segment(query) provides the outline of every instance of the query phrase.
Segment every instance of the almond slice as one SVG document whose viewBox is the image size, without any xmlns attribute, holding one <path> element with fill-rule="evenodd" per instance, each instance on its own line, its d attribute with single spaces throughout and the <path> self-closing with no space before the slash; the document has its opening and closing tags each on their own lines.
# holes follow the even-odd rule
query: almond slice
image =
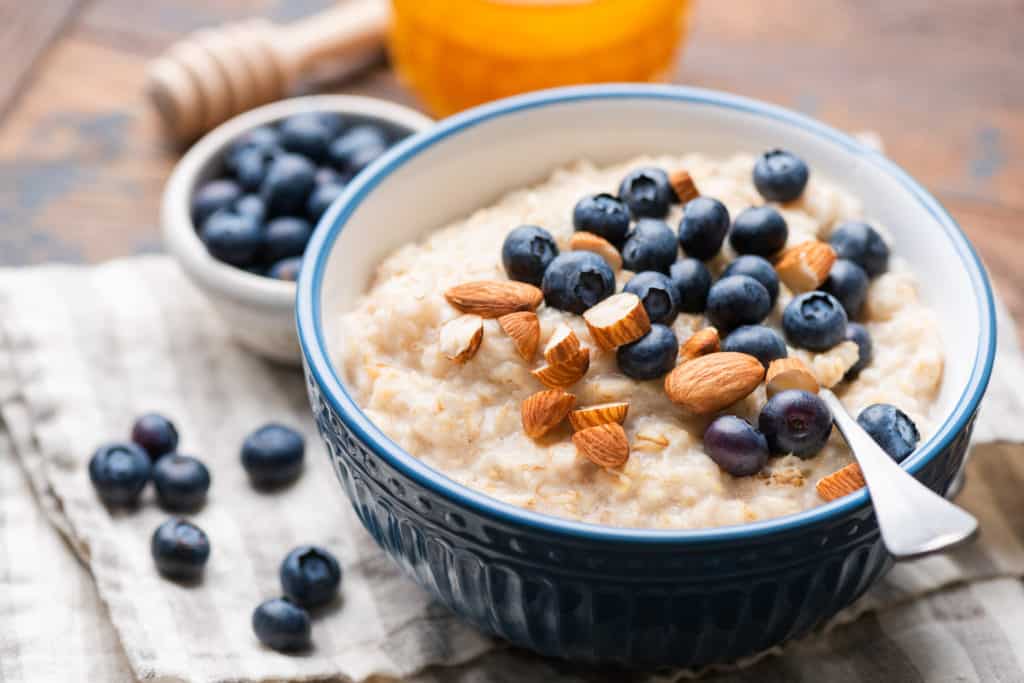
<svg viewBox="0 0 1024 683">
<path fill-rule="evenodd" d="M 621 467 L 628 460 L 630 449 L 628 439 L 622 426 L 616 422 L 587 428 L 574 433 L 572 439 L 579 453 L 583 455 L 596 465 L 607 468 Z"/>
<path fill-rule="evenodd" d="M 829 244 L 816 240 L 811 240 L 799 244 L 784 251 L 778 260 L 775 267 L 781 280 L 795 293 L 799 293 L 813 290 L 819 287 L 825 281 L 836 258 L 835 252 Z"/>
<path fill-rule="evenodd" d="M 504 315 L 498 318 L 498 322 L 503 331 L 511 338 L 520 356 L 528 362 L 532 362 L 539 344 L 540 326 L 536 313 L 529 311 L 521 311 Z"/>
<path fill-rule="evenodd" d="M 569 249 L 576 251 L 587 251 L 595 253 L 602 257 L 615 272 L 622 268 L 622 257 L 618 250 L 609 242 L 598 235 L 584 231 L 580 231 L 573 234 L 569 242 Z"/>
<path fill-rule="evenodd" d="M 589 348 L 583 347 L 573 359 L 564 363 L 548 364 L 532 371 L 533 376 L 546 386 L 553 388 L 566 387 L 573 384 L 583 377 L 589 368 Z"/>
<path fill-rule="evenodd" d="M 594 340 L 601 349 L 610 350 L 639 339 L 650 330 L 650 320 L 638 296 L 627 291 L 608 297 L 584 312 L 583 317 Z"/>
<path fill-rule="evenodd" d="M 680 362 L 685 362 L 703 356 L 720 351 L 720 340 L 718 332 L 715 327 L 706 327 L 694 333 L 685 343 L 681 345 L 679 353 Z"/>
<path fill-rule="evenodd" d="M 528 436 L 535 439 L 542 436 L 560 424 L 567 416 L 575 404 L 575 396 L 560 389 L 550 389 L 536 393 L 523 400 L 521 407 L 521 413 L 523 428 Z"/>
<path fill-rule="evenodd" d="M 665 377 L 665 391 L 669 398 L 687 413 L 693 415 L 708 415 L 724 408 L 747 396 L 759 385 L 766 371 L 758 359 L 747 354 L 732 352 L 719 352 L 702 356 L 679 365 Z"/>
<path fill-rule="evenodd" d="M 446 322 L 440 329 L 439 336 L 439 347 L 442 353 L 450 359 L 458 363 L 464 363 L 474 356 L 480 346 L 483 336 L 483 319 L 479 315 L 465 314 Z"/>
<path fill-rule="evenodd" d="M 485 318 L 495 318 L 517 311 L 535 310 L 544 298 L 541 289 L 529 284 L 511 280 L 509 281 L 477 281 L 465 283 L 452 287 L 445 291 L 444 296 L 451 305 L 463 313 L 473 313 Z"/>
<path fill-rule="evenodd" d="M 682 206 L 701 195 L 688 171 L 680 169 L 669 174 L 669 182 L 675 192 L 677 197 Z"/>
<path fill-rule="evenodd" d="M 769 365 L 766 375 L 766 389 L 769 397 L 787 389 L 797 389 L 813 393 L 818 393 L 819 385 L 814 375 L 800 359 L 795 357 L 774 359 Z"/>
<path fill-rule="evenodd" d="M 603 424 L 616 423 L 621 424 L 626 418 L 629 406 L 628 402 L 612 402 L 585 407 L 574 410 L 569 414 L 569 420 L 574 430 L 578 431 Z"/>
<path fill-rule="evenodd" d="M 816 489 L 820 497 L 826 501 L 831 501 L 857 491 L 866 485 L 861 469 L 857 463 L 853 462 L 848 464 L 839 470 L 824 477 L 816 483 Z"/>
<path fill-rule="evenodd" d="M 572 362 L 579 355 L 581 347 L 580 341 L 575 333 L 569 325 L 562 323 L 555 328 L 544 349 L 544 357 L 547 362 L 552 365 Z"/>
</svg>

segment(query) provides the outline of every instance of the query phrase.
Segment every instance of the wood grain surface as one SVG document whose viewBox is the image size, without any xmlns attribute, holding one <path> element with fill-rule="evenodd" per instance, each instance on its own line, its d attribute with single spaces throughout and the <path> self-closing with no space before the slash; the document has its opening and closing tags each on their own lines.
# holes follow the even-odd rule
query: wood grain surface
<svg viewBox="0 0 1024 683">
<path fill-rule="evenodd" d="M 863 0 L 856 2 L 833 0 L 707 0 L 697 3 L 693 29 L 674 74 L 674 81 L 735 92 L 804 111 L 846 131 L 876 130 L 885 141 L 887 154 L 932 190 L 951 211 L 980 250 L 1001 293 L 1018 318 L 1024 322 L 1024 244 L 1018 227 L 1024 208 L 1024 54 L 1024 3 L 1019 0 Z M 146 61 L 196 27 L 259 13 L 286 21 L 326 5 L 323 0 L 111 0 L 36 2 L 0 1 L 0 38 L 16 58 L 0 62 L 0 265 L 19 265 L 49 260 L 94 261 L 160 249 L 157 209 L 162 186 L 180 151 L 167 144 L 141 93 Z M 384 65 L 339 89 L 416 103 Z"/>
</svg>

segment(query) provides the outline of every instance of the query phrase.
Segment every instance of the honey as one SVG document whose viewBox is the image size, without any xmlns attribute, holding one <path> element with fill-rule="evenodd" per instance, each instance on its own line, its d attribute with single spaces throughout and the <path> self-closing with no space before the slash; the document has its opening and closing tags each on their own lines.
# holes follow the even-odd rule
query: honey
<svg viewBox="0 0 1024 683">
<path fill-rule="evenodd" d="M 443 116 L 486 101 L 533 90 L 571 84 L 663 80 L 670 72 L 689 20 L 690 0 L 394 0 L 389 49 L 401 80 L 413 90 L 434 115 Z"/>
</svg>

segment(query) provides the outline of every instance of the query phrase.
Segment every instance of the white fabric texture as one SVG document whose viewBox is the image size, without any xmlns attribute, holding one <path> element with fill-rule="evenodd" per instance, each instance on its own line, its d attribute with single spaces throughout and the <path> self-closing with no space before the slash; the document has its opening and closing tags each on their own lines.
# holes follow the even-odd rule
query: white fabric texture
<svg viewBox="0 0 1024 683">
<path fill-rule="evenodd" d="M 379 550 L 358 522 L 332 472 L 312 422 L 300 373 L 254 358 L 232 342 L 223 324 L 173 263 L 165 257 L 143 257 L 92 267 L 54 265 L 0 272 L 0 616 L 0 681 L 147 679 L 188 682 L 394 678 L 416 676 L 416 681 L 600 680 L 597 672 L 503 648 L 437 606 Z M 954 553 L 899 565 L 863 599 L 837 619 L 838 625 L 726 676 L 739 681 L 767 673 L 784 680 L 812 680 L 816 669 L 801 659 L 812 654 L 839 681 L 866 680 L 883 665 L 914 673 L 905 680 L 929 680 L 934 673 L 984 679 L 994 672 L 1008 680 L 1022 680 L 1024 592 L 1014 578 L 1024 573 L 1024 503 L 1013 486 L 1024 480 L 1024 467 L 1009 463 L 1007 447 L 987 446 L 972 467 L 962 502 L 982 519 L 983 539 Z M 134 416 L 149 409 L 164 412 L 179 425 L 181 451 L 199 456 L 211 469 L 213 483 L 208 504 L 191 518 L 210 535 L 213 551 L 202 584 L 186 588 L 158 577 L 149 554 L 150 534 L 165 517 L 148 489 L 138 510 L 111 513 L 95 498 L 85 466 L 98 443 L 126 438 Z M 250 632 L 250 613 L 261 600 L 278 595 L 277 568 L 286 551 L 302 543 L 322 544 L 337 553 L 345 572 L 342 600 L 314 618 L 314 650 L 302 656 L 286 656 L 264 649 Z M 271 419 L 297 427 L 307 436 L 306 470 L 297 484 L 274 494 L 252 490 L 237 459 L 245 434 Z M 1024 369 L 1010 319 L 1002 312 L 1000 354 L 976 434 L 985 441 L 1024 441 L 1019 395 Z M 977 582 L 914 601 L 945 586 Z M 993 651 L 977 662 L 983 648 Z"/>
</svg>

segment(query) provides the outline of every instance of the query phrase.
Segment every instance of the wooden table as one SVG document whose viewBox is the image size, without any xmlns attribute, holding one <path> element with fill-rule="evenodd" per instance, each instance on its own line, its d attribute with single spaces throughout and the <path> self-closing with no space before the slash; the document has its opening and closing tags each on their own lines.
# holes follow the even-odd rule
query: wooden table
<svg viewBox="0 0 1024 683">
<path fill-rule="evenodd" d="M 887 153 L 938 195 L 980 249 L 999 289 L 1019 321 L 1024 321 L 1024 244 L 1018 229 L 1024 207 L 1024 42 L 1020 38 L 1024 7 L 1020 0 L 902 0 L 898 2 L 859 2 L 832 0 L 706 0 L 698 2 L 692 34 L 674 75 L 678 82 L 732 91 L 799 109 L 847 131 L 876 130 L 885 141 Z M 49 260 L 94 261 L 160 249 L 157 208 L 162 186 L 180 152 L 167 144 L 141 93 L 146 62 L 183 34 L 204 25 L 263 12 L 278 20 L 303 15 L 323 5 L 325 0 L 46 0 L 42 2 L 0 1 L 0 40 L 6 56 L 0 66 L 0 265 L 19 265 Z M 383 65 L 343 89 L 415 102 Z"/>
</svg>

